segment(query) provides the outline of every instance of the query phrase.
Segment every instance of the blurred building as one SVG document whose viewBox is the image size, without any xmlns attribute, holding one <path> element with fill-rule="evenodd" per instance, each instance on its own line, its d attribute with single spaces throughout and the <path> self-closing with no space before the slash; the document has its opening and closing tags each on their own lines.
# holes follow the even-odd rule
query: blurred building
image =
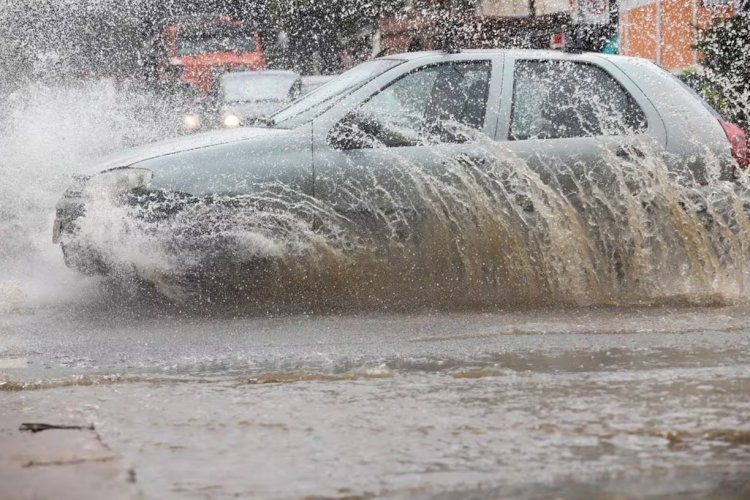
<svg viewBox="0 0 750 500">
<path fill-rule="evenodd" d="M 410 0 L 403 10 L 380 19 L 380 52 L 398 52 L 412 50 L 441 48 L 448 38 L 461 48 L 561 48 L 562 44 L 582 50 L 601 50 L 609 38 L 616 33 L 617 13 L 617 0 L 521 0 Z"/>
<path fill-rule="evenodd" d="M 715 22 L 732 15 L 735 10 L 732 0 L 621 0 L 620 9 L 620 54 L 642 57 L 649 59 L 669 70 L 675 70 L 698 64 L 700 56 L 694 46 L 697 41 L 699 30 L 709 28 Z"/>
</svg>

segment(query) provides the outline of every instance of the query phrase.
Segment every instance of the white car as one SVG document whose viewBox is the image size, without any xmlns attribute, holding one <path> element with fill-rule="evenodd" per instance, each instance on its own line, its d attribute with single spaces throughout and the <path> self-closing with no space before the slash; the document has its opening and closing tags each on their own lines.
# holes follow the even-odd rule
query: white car
<svg viewBox="0 0 750 500">
<path fill-rule="evenodd" d="M 124 207 L 151 204 L 147 214 L 163 212 L 161 222 L 194 205 L 222 199 L 247 202 L 252 208 L 245 213 L 264 213 L 273 207 L 276 222 L 257 226 L 269 242 L 276 231 L 309 223 L 309 231 L 330 229 L 333 213 L 360 227 L 379 227 L 393 239 L 405 231 L 393 227 L 437 210 L 446 211 L 446 197 L 468 182 L 459 175 L 461 161 L 483 161 L 482 145 L 497 145 L 499 166 L 489 173 L 474 169 L 471 175 L 485 175 L 486 190 L 513 188 L 492 180 L 512 172 L 517 160 L 537 172 L 541 179 L 573 199 L 577 184 L 604 168 L 614 159 L 637 162 L 645 155 L 655 155 L 700 187 L 714 177 L 732 182 L 738 168 L 750 164 L 745 134 L 738 128 L 722 121 L 705 103 L 670 74 L 646 60 L 592 53 L 577 54 L 553 51 L 498 50 L 469 50 L 459 53 L 421 52 L 388 56 L 362 63 L 274 114 L 259 128 L 243 128 L 198 135 L 129 151 L 94 168 L 75 182 L 58 203 L 54 239 L 62 244 L 67 264 L 86 273 L 109 273 L 116 258 L 78 229 L 94 194 L 106 193 Z M 297 212 L 277 222 L 285 207 L 313 207 L 325 214 L 295 219 L 299 225 L 290 224 Z M 214 223 L 193 214 L 182 222 L 196 225 L 193 235 L 212 230 Z M 269 95 L 287 95 L 298 81 L 291 75 Z M 268 192 L 292 194 L 305 202 L 270 202 Z M 220 250 L 210 250 L 213 263 Z M 429 187 L 424 178 L 441 187 Z"/>
<path fill-rule="evenodd" d="M 221 125 L 226 128 L 234 128 L 244 125 L 252 124 L 255 120 L 271 114 L 292 101 L 302 93 L 302 80 L 299 74 L 291 71 L 273 70 L 259 71 L 230 72 L 222 75 L 220 79 L 219 90 Z"/>
</svg>

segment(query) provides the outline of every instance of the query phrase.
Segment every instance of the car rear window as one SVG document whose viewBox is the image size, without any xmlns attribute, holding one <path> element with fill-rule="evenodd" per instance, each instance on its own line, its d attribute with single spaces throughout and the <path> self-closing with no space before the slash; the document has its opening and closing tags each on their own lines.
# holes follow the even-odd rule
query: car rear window
<svg viewBox="0 0 750 500">
<path fill-rule="evenodd" d="M 607 72 L 593 64 L 558 60 L 523 60 L 515 62 L 513 99 L 509 140 L 522 140 L 535 138 L 546 139 L 621 135 L 643 131 L 648 127 L 644 113 L 629 93 Z"/>
<path fill-rule="evenodd" d="M 662 68 L 658 68 L 669 75 L 673 79 L 678 82 L 678 84 L 700 102 L 703 106 L 712 116 L 721 121 L 725 120 L 721 113 L 712 106 L 696 91 L 686 83 L 677 76 Z"/>
</svg>

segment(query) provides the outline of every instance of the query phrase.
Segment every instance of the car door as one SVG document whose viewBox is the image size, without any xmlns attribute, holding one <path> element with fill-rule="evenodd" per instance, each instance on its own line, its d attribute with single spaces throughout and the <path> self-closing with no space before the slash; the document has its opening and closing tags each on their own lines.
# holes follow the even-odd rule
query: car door
<svg viewBox="0 0 750 500">
<path fill-rule="evenodd" d="M 572 202 L 580 206 L 582 192 L 594 185 L 610 186 L 617 171 L 611 166 L 624 162 L 639 162 L 645 155 L 663 152 L 666 145 L 666 132 L 660 116 L 643 93 L 620 70 L 605 59 L 585 55 L 579 58 L 555 57 L 526 57 L 516 54 L 506 56 L 501 110 L 496 134 L 511 156 L 519 160 L 519 165 L 527 166 L 539 176 L 542 182 L 557 189 Z"/>
<path fill-rule="evenodd" d="M 333 110 L 314 122 L 313 152 L 315 176 L 315 195 L 349 218 L 382 223 L 387 230 L 396 231 L 432 208 L 427 206 L 435 201 L 429 192 L 447 163 L 476 153 L 476 141 L 481 133 L 486 137 L 494 135 L 500 101 L 502 58 L 495 54 L 438 55 L 421 61 L 412 61 L 384 75 L 357 95 L 348 105 Z"/>
</svg>

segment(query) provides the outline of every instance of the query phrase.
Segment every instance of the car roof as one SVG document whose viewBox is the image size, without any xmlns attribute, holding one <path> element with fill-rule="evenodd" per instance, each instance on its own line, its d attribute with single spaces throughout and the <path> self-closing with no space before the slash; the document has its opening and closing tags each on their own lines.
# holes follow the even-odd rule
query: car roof
<svg viewBox="0 0 750 500">
<path fill-rule="evenodd" d="M 517 57 L 543 57 L 561 59 L 568 59 L 575 60 L 589 58 L 593 56 L 613 60 L 626 60 L 639 59 L 623 56 L 606 54 L 597 52 L 568 52 L 560 50 L 544 49 L 466 49 L 455 53 L 450 53 L 436 50 L 430 51 L 423 51 L 392 54 L 382 56 L 381 59 L 390 59 L 415 60 L 428 57 L 441 56 L 450 58 L 452 56 L 459 56 L 463 54 L 475 54 L 498 55 L 508 54 Z"/>
</svg>

